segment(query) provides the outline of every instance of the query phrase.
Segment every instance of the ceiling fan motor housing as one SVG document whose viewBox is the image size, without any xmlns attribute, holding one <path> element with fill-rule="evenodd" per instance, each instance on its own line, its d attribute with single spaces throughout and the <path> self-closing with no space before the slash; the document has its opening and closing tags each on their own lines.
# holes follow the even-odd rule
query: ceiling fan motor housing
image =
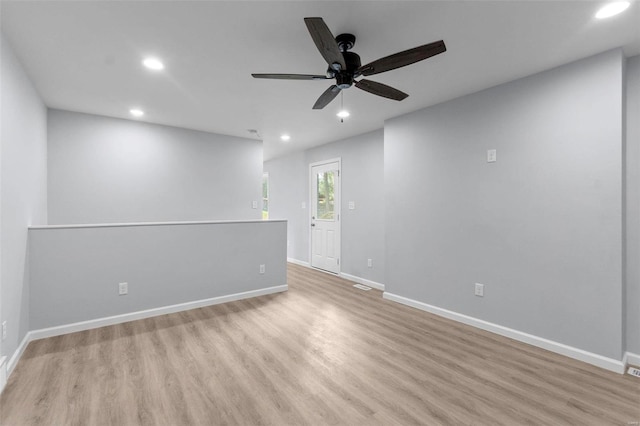
<svg viewBox="0 0 640 426">
<path fill-rule="evenodd" d="M 330 68 L 328 72 L 332 71 L 335 76 L 336 80 L 336 85 L 341 89 L 345 89 L 349 88 L 353 84 L 356 71 L 361 67 L 361 61 L 359 55 L 353 52 L 342 51 L 342 54 L 344 58 L 346 66 L 346 70 L 342 70 L 338 72 L 334 71 Z"/>
</svg>

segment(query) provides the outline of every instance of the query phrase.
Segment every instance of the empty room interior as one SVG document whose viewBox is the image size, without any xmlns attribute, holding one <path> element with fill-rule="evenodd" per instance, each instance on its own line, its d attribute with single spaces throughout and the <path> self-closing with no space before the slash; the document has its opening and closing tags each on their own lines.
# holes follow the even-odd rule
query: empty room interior
<svg viewBox="0 0 640 426">
<path fill-rule="evenodd" d="M 639 425 L 640 415 L 640 2 L 626 1 L 0 1 L 0 323 L 0 425 L 405 425 Z"/>
</svg>

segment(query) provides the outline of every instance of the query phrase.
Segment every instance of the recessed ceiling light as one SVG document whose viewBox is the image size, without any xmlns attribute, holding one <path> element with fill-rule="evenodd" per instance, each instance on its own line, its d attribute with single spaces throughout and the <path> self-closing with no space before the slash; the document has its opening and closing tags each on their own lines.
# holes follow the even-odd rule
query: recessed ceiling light
<svg viewBox="0 0 640 426">
<path fill-rule="evenodd" d="M 614 16 L 626 10 L 630 5 L 630 1 L 619 1 L 617 2 L 612 2 L 607 4 L 599 9 L 595 16 L 598 19 L 602 19 Z"/>
<path fill-rule="evenodd" d="M 287 134 L 284 134 L 280 137 L 282 141 L 289 141 L 291 137 Z"/>
<path fill-rule="evenodd" d="M 143 60 L 143 65 L 148 68 L 154 70 L 160 70 L 164 69 L 164 65 L 159 59 L 150 57 Z"/>
<path fill-rule="evenodd" d="M 130 109 L 129 113 L 135 117 L 140 117 L 144 115 L 144 111 L 143 111 L 139 109 L 133 108 L 135 109 Z"/>
<path fill-rule="evenodd" d="M 346 110 L 340 110 L 337 114 L 338 117 L 341 118 L 346 118 L 350 116 L 350 113 Z"/>
</svg>

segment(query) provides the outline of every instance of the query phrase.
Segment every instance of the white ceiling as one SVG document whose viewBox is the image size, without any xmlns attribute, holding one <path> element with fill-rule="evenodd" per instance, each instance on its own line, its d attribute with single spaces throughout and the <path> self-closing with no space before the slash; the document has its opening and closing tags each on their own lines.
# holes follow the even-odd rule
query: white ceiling
<svg viewBox="0 0 640 426">
<path fill-rule="evenodd" d="M 624 14 L 599 22 L 592 16 L 603 2 L 579 1 L 427 1 L 423 2 L 393 1 L 299 1 L 295 2 L 197 1 L 1 1 L 2 29 L 48 107 L 126 118 L 131 107 L 138 106 L 145 110 L 144 121 L 251 138 L 246 129 L 257 129 L 264 142 L 265 159 L 381 128 L 383 120 L 621 46 L 627 56 L 640 55 L 640 4 L 634 3 Z M 342 124 L 335 115 L 341 102 L 339 97 L 323 110 L 311 110 L 312 105 L 332 81 L 289 81 L 252 79 L 250 73 L 290 73 L 323 74 L 327 67 L 307 32 L 303 17 L 322 16 L 334 35 L 349 31 L 358 37 L 354 50 L 365 63 L 401 50 L 444 39 L 448 52 L 404 68 L 369 77 L 410 94 L 402 103 L 380 98 L 352 87 L 344 92 L 344 104 L 353 114 Z M 163 59 L 167 70 L 155 73 L 141 67 L 141 59 L 149 54 Z M 285 132 L 291 135 L 290 142 L 282 142 L 278 136 Z"/>
</svg>

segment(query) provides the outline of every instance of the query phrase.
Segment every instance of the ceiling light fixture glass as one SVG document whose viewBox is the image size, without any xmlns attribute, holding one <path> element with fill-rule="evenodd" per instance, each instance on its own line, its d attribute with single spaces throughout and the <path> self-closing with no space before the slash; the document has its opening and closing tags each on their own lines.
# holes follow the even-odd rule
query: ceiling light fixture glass
<svg viewBox="0 0 640 426">
<path fill-rule="evenodd" d="M 614 16 L 626 10 L 630 5 L 630 1 L 618 1 L 616 2 L 612 2 L 607 4 L 599 9 L 595 16 L 598 19 L 603 19 Z"/>
<path fill-rule="evenodd" d="M 280 140 L 287 142 L 285 141 L 289 141 L 291 137 L 287 134 L 283 134 L 280 138 L 282 139 Z"/>
<path fill-rule="evenodd" d="M 340 92 L 341 98 L 341 106 L 340 111 L 336 114 L 340 119 L 341 123 L 345 122 L 344 121 L 344 118 L 346 118 L 350 116 L 350 113 L 345 109 L 344 108 L 343 103 L 343 99 L 344 91 L 342 91 Z"/>
<path fill-rule="evenodd" d="M 154 70 L 162 70 L 164 69 L 164 65 L 159 59 L 150 57 L 143 60 L 143 65 L 149 69 Z"/>
<path fill-rule="evenodd" d="M 136 108 L 132 108 L 134 109 L 130 109 L 129 113 L 135 117 L 140 117 L 144 115 L 144 111 L 141 110 Z"/>
</svg>

